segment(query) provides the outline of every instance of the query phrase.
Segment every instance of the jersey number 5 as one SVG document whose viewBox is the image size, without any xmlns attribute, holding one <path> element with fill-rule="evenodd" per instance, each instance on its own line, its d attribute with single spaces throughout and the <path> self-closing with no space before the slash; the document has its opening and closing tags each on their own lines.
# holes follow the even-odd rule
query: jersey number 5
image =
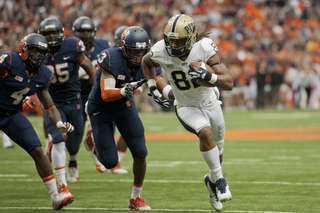
<svg viewBox="0 0 320 213">
<path fill-rule="evenodd" d="M 67 61 L 66 63 L 56 64 L 55 67 L 51 65 L 45 65 L 51 70 L 52 74 L 52 78 L 51 83 L 54 84 L 58 82 L 61 83 L 68 81 L 70 77 L 70 74 L 68 70 L 67 71 L 68 65 Z"/>
</svg>

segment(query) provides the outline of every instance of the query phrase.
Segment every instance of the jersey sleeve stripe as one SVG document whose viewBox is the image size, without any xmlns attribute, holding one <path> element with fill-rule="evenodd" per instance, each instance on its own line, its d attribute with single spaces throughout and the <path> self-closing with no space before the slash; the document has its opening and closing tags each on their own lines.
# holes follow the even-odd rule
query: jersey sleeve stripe
<svg viewBox="0 0 320 213">
<path fill-rule="evenodd" d="M 109 64 L 108 62 L 109 68 L 108 66 L 108 71 L 110 71 L 110 61 L 111 63 L 110 53 L 107 49 L 106 51 L 107 53 L 109 57 L 108 56 L 109 60 Z"/>
<path fill-rule="evenodd" d="M 5 74 L 4 75 L 0 75 L 0 77 L 4 78 L 8 75 L 8 71 L 4 68 L 1 66 L 0 67 L 1 68 L 5 71 Z"/>
<path fill-rule="evenodd" d="M 7 70 L 10 70 L 11 65 L 12 61 L 12 56 L 10 52 L 7 53 L 10 55 L 10 61 L 9 66 Z"/>
</svg>

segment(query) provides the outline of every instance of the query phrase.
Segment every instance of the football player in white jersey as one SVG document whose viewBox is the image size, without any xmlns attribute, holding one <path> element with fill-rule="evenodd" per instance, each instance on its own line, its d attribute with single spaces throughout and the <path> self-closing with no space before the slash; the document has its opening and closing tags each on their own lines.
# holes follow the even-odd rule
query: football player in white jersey
<svg viewBox="0 0 320 213">
<path fill-rule="evenodd" d="M 209 173 L 203 177 L 210 194 L 210 202 L 213 208 L 218 211 L 221 210 L 225 201 L 231 200 L 232 196 L 227 183 L 223 176 L 222 170 L 224 138 L 225 132 L 225 123 L 221 107 L 218 99 L 215 93 L 215 86 L 222 90 L 232 90 L 233 86 L 233 81 L 226 66 L 220 60 L 217 47 L 214 42 L 210 39 L 208 31 L 198 34 L 195 21 L 190 16 L 183 14 L 173 16 L 169 19 L 163 33 L 164 39 L 157 42 L 151 49 L 149 53 L 144 56 L 142 64 L 144 74 L 148 82 L 149 89 L 154 101 L 161 105 L 165 106 L 169 101 L 162 99 L 162 95 L 168 99 L 168 95 L 172 88 L 175 99 L 174 103 L 177 116 L 182 125 L 190 132 L 195 134 L 199 137 L 200 145 L 200 151 L 209 168 Z M 163 89 L 157 89 L 156 84 L 154 67 L 160 66 L 166 71 L 170 85 Z M 189 64 L 193 62 L 202 62 L 201 68 L 196 68 Z M 209 65 L 215 72 L 211 73 L 206 70 L 205 64 Z M 205 82 L 207 86 L 200 86 L 201 82 Z"/>
</svg>

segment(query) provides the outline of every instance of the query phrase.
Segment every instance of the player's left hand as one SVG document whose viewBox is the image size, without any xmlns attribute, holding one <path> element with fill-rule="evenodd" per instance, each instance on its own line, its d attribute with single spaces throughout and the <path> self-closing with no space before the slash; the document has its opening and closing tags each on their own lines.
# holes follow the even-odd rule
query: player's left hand
<svg viewBox="0 0 320 213">
<path fill-rule="evenodd" d="M 31 99 L 27 97 L 24 101 L 22 107 L 23 112 L 27 112 L 26 113 L 33 111 L 35 106 L 36 106 L 36 103 L 35 102 L 30 100 Z"/>
<path fill-rule="evenodd" d="M 142 86 L 143 82 L 144 84 L 146 80 L 145 78 L 142 79 L 138 81 L 129 83 L 133 86 L 133 89 L 135 90 L 141 86 Z"/>
<path fill-rule="evenodd" d="M 190 69 L 189 74 L 193 80 L 194 79 L 196 81 L 209 81 L 211 79 L 212 73 L 209 72 L 205 69 L 201 67 L 200 68 L 196 68 L 190 64 L 189 65 Z"/>
<path fill-rule="evenodd" d="M 219 100 L 220 96 L 220 93 L 218 88 L 217 87 L 213 87 L 214 94 L 216 97 L 220 105 L 222 105 L 222 101 Z"/>
<path fill-rule="evenodd" d="M 151 95 L 156 103 L 157 103 L 162 106 L 166 108 L 169 108 L 170 104 L 168 100 L 166 99 L 162 99 L 162 95 L 161 94 L 155 86 L 150 86 L 152 87 L 149 87 Z"/>
<path fill-rule="evenodd" d="M 65 139 L 66 141 L 67 139 L 67 133 L 73 132 L 74 130 L 74 126 L 68 122 L 66 122 L 58 121 L 56 125 L 59 131 Z"/>
</svg>

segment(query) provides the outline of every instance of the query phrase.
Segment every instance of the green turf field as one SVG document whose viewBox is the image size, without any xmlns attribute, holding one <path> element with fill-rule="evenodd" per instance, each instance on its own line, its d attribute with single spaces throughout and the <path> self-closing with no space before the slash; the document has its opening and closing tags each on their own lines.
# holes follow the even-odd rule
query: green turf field
<svg viewBox="0 0 320 213">
<path fill-rule="evenodd" d="M 224 203 L 223 212 L 248 213 L 291 213 L 296 212 L 313 213 L 320 212 L 320 139 L 308 140 L 225 140 L 223 172 L 227 174 L 226 178 L 233 196 L 232 200 Z M 198 141 L 194 140 L 148 140 L 147 145 L 149 153 L 147 160 L 147 171 L 142 193 L 144 199 L 151 207 L 153 212 L 209 212 L 213 209 L 209 203 L 209 195 L 202 178 L 209 171 L 200 153 Z M 90 154 L 81 143 L 81 147 L 78 157 L 78 164 L 80 172 L 80 183 L 69 183 L 69 188 L 76 200 L 61 211 L 66 212 L 127 212 L 127 206 L 133 180 L 131 155 L 128 151 L 122 163 L 123 167 L 129 170 L 129 175 L 119 175 L 97 172 Z M 0 145 L 0 212 L 12 213 L 17 212 L 52 212 L 50 196 L 37 173 L 32 159 L 26 152 L 16 145 L 14 149 L 5 149 Z M 307 127 L 320 127 L 320 111 L 281 110 L 283 111 L 254 111 L 225 113 L 226 130 L 260 128 Z M 140 114 L 145 127 L 146 133 L 176 132 L 185 132 L 173 113 L 159 113 L 155 114 Z M 42 117 L 28 116 L 43 142 Z"/>
</svg>

